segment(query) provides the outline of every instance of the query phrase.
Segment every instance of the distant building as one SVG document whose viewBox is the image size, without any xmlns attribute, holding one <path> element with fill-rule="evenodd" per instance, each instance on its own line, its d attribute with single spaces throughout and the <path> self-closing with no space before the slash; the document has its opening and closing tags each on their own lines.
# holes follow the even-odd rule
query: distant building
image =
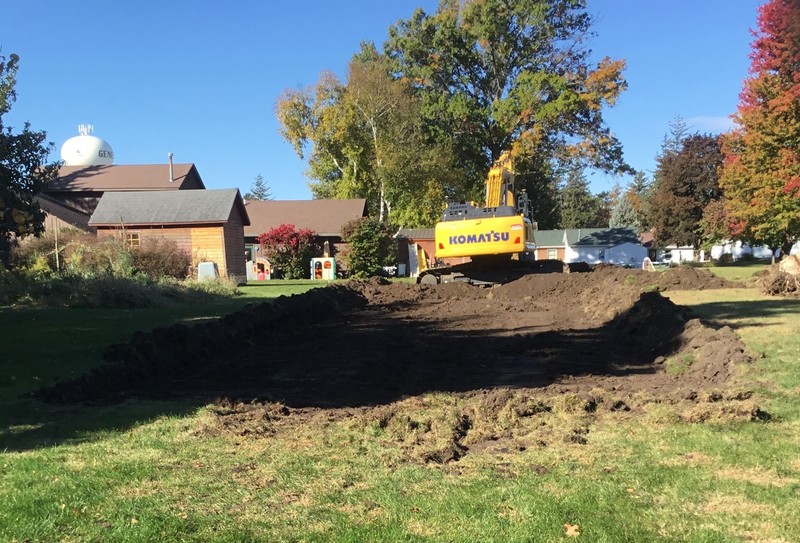
<svg viewBox="0 0 800 543">
<path fill-rule="evenodd" d="M 205 186 L 194 164 L 155 164 L 147 165 L 61 166 L 58 178 L 39 195 L 39 204 L 48 215 L 45 224 L 45 229 L 71 227 L 91 231 L 88 221 L 103 194 L 110 192 L 202 190 Z"/>
<path fill-rule="evenodd" d="M 536 247 L 534 253 L 537 260 L 549 259 L 554 260 L 560 260 L 566 263 L 585 262 L 589 264 L 610 264 L 633 267 L 641 267 L 644 258 L 648 256 L 647 248 L 643 247 L 635 231 L 625 228 L 588 228 L 582 229 L 539 230 L 534 232 Z"/>
<path fill-rule="evenodd" d="M 344 225 L 352 220 L 367 216 L 366 199 L 345 199 L 337 200 L 319 199 L 317 200 L 246 200 L 246 209 L 251 222 L 245 227 L 244 234 L 246 249 L 250 260 L 254 261 L 261 256 L 258 237 L 272 229 L 284 224 L 291 224 L 297 229 L 310 229 L 316 233 L 318 243 L 329 248 L 329 256 L 334 256 L 342 242 L 341 230 Z"/>
<path fill-rule="evenodd" d="M 191 255 L 193 264 L 212 262 L 216 265 L 220 276 L 231 276 L 241 283 L 246 280 L 244 237 L 244 228 L 250 224 L 243 200 L 237 188 L 227 189 L 161 192 L 155 191 L 125 192 L 107 192 L 102 196 L 87 225 L 97 230 L 98 236 L 120 236 L 131 249 L 141 246 L 151 239 L 162 239 L 175 242 L 179 248 Z"/>
</svg>

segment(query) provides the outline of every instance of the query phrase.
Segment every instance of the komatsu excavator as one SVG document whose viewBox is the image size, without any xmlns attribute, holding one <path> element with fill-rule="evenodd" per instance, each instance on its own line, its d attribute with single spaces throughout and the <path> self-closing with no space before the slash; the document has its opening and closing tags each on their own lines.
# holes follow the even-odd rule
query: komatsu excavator
<svg viewBox="0 0 800 543">
<path fill-rule="evenodd" d="M 489 171 L 486 186 L 485 207 L 480 207 L 474 202 L 449 202 L 441 219 L 435 226 L 435 259 L 439 260 L 469 257 L 469 262 L 448 266 L 437 266 L 421 272 L 417 279 L 417 283 L 432 284 L 454 281 L 461 281 L 482 285 L 488 285 L 506 282 L 536 271 L 537 266 L 533 256 L 535 223 L 532 218 L 530 200 L 524 190 L 515 193 L 513 173 L 509 154 L 504 152 Z"/>
</svg>

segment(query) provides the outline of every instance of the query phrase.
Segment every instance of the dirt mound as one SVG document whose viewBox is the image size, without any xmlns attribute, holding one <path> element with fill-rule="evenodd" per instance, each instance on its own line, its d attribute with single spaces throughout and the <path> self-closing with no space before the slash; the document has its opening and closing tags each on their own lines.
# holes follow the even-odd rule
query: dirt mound
<svg viewBox="0 0 800 543">
<path fill-rule="evenodd" d="M 707 269 L 697 268 L 689 266 L 679 266 L 667 270 L 662 273 L 656 283 L 663 290 L 694 290 L 728 288 L 734 288 L 744 286 L 739 283 L 720 278 Z"/>
<path fill-rule="evenodd" d="M 783 259 L 780 263 L 771 265 L 758 274 L 757 284 L 765 294 L 780 296 L 800 298 L 800 257 L 793 255 Z"/>
<path fill-rule="evenodd" d="M 729 329 L 711 330 L 692 317 L 690 312 L 658 294 L 653 281 L 707 288 L 721 284 L 696 270 L 660 274 L 603 267 L 589 273 L 536 274 L 490 290 L 459 283 L 428 285 L 389 283 L 384 280 L 353 281 L 254 306 L 216 321 L 190 327 L 179 325 L 135 335 L 129 342 L 108 348 L 105 365 L 82 377 L 39 390 L 34 395 L 47 401 L 67 403 L 106 403 L 132 398 L 159 399 L 192 399 L 207 405 L 211 401 L 214 422 L 200 431 L 256 437 L 342 419 L 371 428 L 407 449 L 409 457 L 421 462 L 448 463 L 476 450 L 511 450 L 551 443 L 555 436 L 575 445 L 586 441 L 589 425 L 580 417 L 622 416 L 645 409 L 649 402 L 677 406 L 675 410 L 690 412 L 703 402 L 743 402 L 724 394 L 738 366 L 751 360 L 739 338 Z M 691 416 L 708 420 L 732 414 L 746 418 L 760 410 L 739 405 L 720 410 L 706 409 Z"/>
</svg>

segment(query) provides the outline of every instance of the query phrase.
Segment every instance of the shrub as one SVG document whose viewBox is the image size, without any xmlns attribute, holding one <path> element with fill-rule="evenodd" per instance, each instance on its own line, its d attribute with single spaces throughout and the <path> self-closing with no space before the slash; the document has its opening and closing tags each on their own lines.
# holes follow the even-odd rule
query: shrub
<svg viewBox="0 0 800 543">
<path fill-rule="evenodd" d="M 295 226 L 290 224 L 284 224 L 261 234 L 258 238 L 263 255 L 269 260 L 271 264 L 283 274 L 284 278 L 291 279 L 301 279 L 310 277 L 310 260 L 314 254 L 318 253 L 319 249 L 314 242 L 316 233 L 309 229 L 296 230 Z"/>
<path fill-rule="evenodd" d="M 383 274 L 383 266 L 393 264 L 396 254 L 396 245 L 389 226 L 369 217 L 362 217 L 346 223 L 342 228 L 342 238 L 349 244 L 343 255 L 344 263 L 350 274 L 355 277 L 366 277 Z"/>
<path fill-rule="evenodd" d="M 70 228 L 61 230 L 57 235 L 53 232 L 49 231 L 38 237 L 27 237 L 12 249 L 10 261 L 13 269 L 41 268 L 44 263 L 52 271 L 56 272 L 64 269 L 64 252 L 70 247 L 82 244 L 92 243 L 97 239 L 94 235 L 84 231 Z"/>
<path fill-rule="evenodd" d="M 170 277 L 181 279 L 188 276 L 192 262 L 189 253 L 180 249 L 175 241 L 160 238 L 145 240 L 142 247 L 131 251 L 133 268 L 138 272 L 146 274 L 153 278 Z"/>
<path fill-rule="evenodd" d="M 23 283 L 17 275 L 6 269 L 2 262 L 0 262 L 0 305 L 8 305 L 16 302 L 24 296 L 26 290 Z"/>
<path fill-rule="evenodd" d="M 132 277 L 135 271 L 132 256 L 123 240 L 112 237 L 87 237 L 79 242 L 68 244 L 64 250 L 64 256 L 65 268 L 68 273 L 85 277 L 96 277 L 106 275 L 117 277 Z"/>
<path fill-rule="evenodd" d="M 235 280 L 227 277 L 217 277 L 219 278 L 201 280 L 193 279 L 187 279 L 180 284 L 193 293 L 200 293 L 215 297 L 232 297 L 242 295 Z"/>
</svg>

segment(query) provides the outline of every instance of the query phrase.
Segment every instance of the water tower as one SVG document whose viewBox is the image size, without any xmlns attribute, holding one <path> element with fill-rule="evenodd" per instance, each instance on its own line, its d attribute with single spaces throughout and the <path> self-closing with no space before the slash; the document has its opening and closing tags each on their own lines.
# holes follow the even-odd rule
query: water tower
<svg viewBox="0 0 800 543">
<path fill-rule="evenodd" d="M 61 158 L 66 166 L 88 166 L 109 165 L 113 164 L 114 155 L 111 146 L 105 141 L 95 136 L 91 135 L 94 127 L 92 125 L 82 124 L 77 127 L 80 135 L 70 138 L 62 145 L 61 152 Z"/>
</svg>

